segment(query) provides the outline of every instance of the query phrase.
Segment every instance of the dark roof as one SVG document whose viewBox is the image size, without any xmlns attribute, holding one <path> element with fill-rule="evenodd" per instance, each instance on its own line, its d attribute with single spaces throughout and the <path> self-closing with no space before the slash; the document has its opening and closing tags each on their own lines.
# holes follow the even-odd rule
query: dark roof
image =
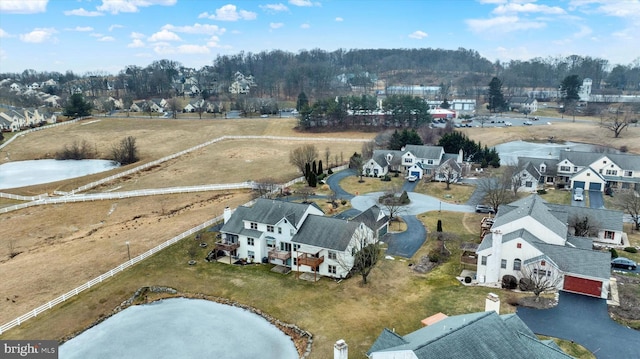
<svg viewBox="0 0 640 359">
<path fill-rule="evenodd" d="M 389 221 L 389 217 L 384 213 L 380 207 L 374 205 L 368 209 L 360 213 L 352 218 L 352 220 L 357 222 L 361 222 L 370 227 L 375 225 L 375 229 L 379 228 L 385 224 Z"/>
<path fill-rule="evenodd" d="M 615 210 L 604 209 L 600 209 L 585 207 L 552 204 L 548 204 L 548 207 L 562 211 L 567 212 L 569 221 L 573 217 L 582 218 L 587 217 L 595 222 L 596 228 L 616 231 L 623 231 L 623 212 Z"/>
<path fill-rule="evenodd" d="M 355 232 L 359 226 L 361 222 L 343 220 L 335 218 L 316 215 L 308 215 L 304 222 L 298 231 L 291 240 L 293 243 L 297 243 L 309 245 L 333 250 L 342 251 L 346 250 Z"/>
<path fill-rule="evenodd" d="M 256 202 L 251 208 L 252 210 L 246 213 L 243 219 L 247 221 L 272 225 L 276 224 L 284 218 L 286 218 L 289 222 L 295 226 L 298 226 L 300 221 L 311 204 L 305 204 L 260 198 L 256 200 Z"/>
<path fill-rule="evenodd" d="M 405 145 L 405 153 L 410 152 L 417 158 L 434 159 L 440 160 L 443 153 L 443 146 L 435 146 L 413 145 Z"/>
<path fill-rule="evenodd" d="M 486 311 L 449 317 L 429 326 L 419 329 L 400 338 L 392 332 L 385 330 L 367 353 L 370 354 L 376 351 L 393 351 L 408 350 L 413 352 L 418 359 L 437 358 L 530 358 L 552 359 L 559 358 L 572 358 L 554 346 L 549 346 L 538 340 L 520 319 L 515 315 L 500 316 L 493 311 Z"/>
<path fill-rule="evenodd" d="M 604 157 L 606 157 L 625 170 L 637 170 L 640 166 L 640 156 L 636 155 L 628 154 L 600 153 L 594 152 L 572 151 L 562 151 L 559 156 L 561 160 L 567 159 L 572 163 L 579 166 L 588 166 L 594 162 Z"/>
<path fill-rule="evenodd" d="M 566 237 L 567 232 L 566 219 L 566 213 L 552 209 L 547 205 L 546 201 L 536 194 L 534 194 L 509 204 L 500 206 L 493 225 L 494 228 L 498 227 L 524 217 L 529 216 L 545 226 L 559 236 Z"/>
</svg>

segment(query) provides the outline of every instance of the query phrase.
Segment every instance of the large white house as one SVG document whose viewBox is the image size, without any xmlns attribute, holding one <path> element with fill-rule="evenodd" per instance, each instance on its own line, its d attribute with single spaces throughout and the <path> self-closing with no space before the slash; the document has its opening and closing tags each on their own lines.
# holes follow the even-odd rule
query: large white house
<svg viewBox="0 0 640 359">
<path fill-rule="evenodd" d="M 420 179 L 424 177 L 436 180 L 444 181 L 448 178 L 451 182 L 455 182 L 462 174 L 463 153 L 451 154 L 445 153 L 444 148 L 441 146 L 407 145 L 401 150 L 374 150 L 372 158 L 366 161 L 363 166 L 363 176 L 382 177 L 393 171 L 399 171 L 407 175 L 415 176 Z"/>
<path fill-rule="evenodd" d="M 550 204 L 535 194 L 499 208 L 490 233 L 485 235 L 476 252 L 479 259 L 477 265 L 477 279 L 480 284 L 494 285 L 500 282 L 505 275 L 511 275 L 517 278 L 522 278 L 524 268 L 536 272 L 540 275 L 561 277 L 558 289 L 607 299 L 609 288 L 610 266 L 610 253 L 593 250 L 593 239 L 573 236 L 573 230 L 569 225 L 574 215 L 579 219 L 589 209 Z M 587 214 L 594 223 L 599 223 L 603 226 L 600 230 L 604 236 L 608 235 L 619 240 L 622 236 L 622 216 L 619 211 L 593 210 Z M 613 212 L 610 218 L 608 212 Z"/>
<path fill-rule="evenodd" d="M 379 208 L 373 207 L 350 220 L 346 220 L 324 216 L 323 212 L 314 204 L 304 204 L 259 198 L 251 207 L 245 206 L 238 207 L 232 214 L 230 210 L 225 211 L 225 222 L 220 231 L 221 239 L 216 244 L 215 251 L 223 251 L 228 255 L 249 261 L 259 261 L 272 263 L 287 267 L 294 271 L 311 273 L 334 278 L 345 278 L 352 268 L 355 253 L 363 247 L 376 241 L 379 235 L 386 233 L 388 219 Z"/>
</svg>

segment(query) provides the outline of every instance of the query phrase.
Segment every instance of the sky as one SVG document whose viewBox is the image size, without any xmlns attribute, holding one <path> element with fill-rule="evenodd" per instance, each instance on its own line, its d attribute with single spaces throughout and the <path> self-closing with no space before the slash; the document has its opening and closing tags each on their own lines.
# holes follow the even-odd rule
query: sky
<svg viewBox="0 0 640 359">
<path fill-rule="evenodd" d="M 331 51 L 338 49 L 418 48 L 471 49 L 493 62 L 574 55 L 588 56 L 606 59 L 612 65 L 628 65 L 640 58 L 640 0 L 371 0 L 246 0 L 233 2 L 210 0 L 0 0 L 0 72 L 21 72 L 27 69 L 64 72 L 70 70 L 80 75 L 92 72 L 116 74 L 128 65 L 147 66 L 156 60 L 169 59 L 194 68 L 211 65 L 218 55 L 278 50 L 293 52 L 316 49 Z"/>
</svg>

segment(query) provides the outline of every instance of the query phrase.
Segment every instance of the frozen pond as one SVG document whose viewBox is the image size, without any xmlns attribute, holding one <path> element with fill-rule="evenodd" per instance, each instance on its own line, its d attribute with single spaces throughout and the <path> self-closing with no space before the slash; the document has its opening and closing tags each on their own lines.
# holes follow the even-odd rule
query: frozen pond
<svg viewBox="0 0 640 359">
<path fill-rule="evenodd" d="M 46 183 L 78 177 L 110 170 L 120 165 L 110 160 L 60 160 L 46 159 L 42 160 L 18 161 L 5 163 L 0 165 L 0 189 L 7 189 Z"/>
<path fill-rule="evenodd" d="M 536 143 L 521 141 L 513 141 L 504 144 L 496 145 L 495 147 L 499 154 L 501 160 L 501 164 L 507 165 L 512 164 L 517 164 L 517 157 L 555 158 L 558 158 L 561 151 L 569 150 L 572 151 L 593 151 L 597 146 L 586 144 L 568 142 L 562 143 Z"/>
<path fill-rule="evenodd" d="M 209 358 L 232 359 L 256 358 L 277 359 L 298 358 L 298 354 L 291 338 L 263 318 L 244 309 L 199 299 L 172 298 L 145 305 L 132 306 L 98 324 L 60 346 L 59 351 L 59 358 L 101 358 L 105 359 L 138 358 Z"/>
</svg>

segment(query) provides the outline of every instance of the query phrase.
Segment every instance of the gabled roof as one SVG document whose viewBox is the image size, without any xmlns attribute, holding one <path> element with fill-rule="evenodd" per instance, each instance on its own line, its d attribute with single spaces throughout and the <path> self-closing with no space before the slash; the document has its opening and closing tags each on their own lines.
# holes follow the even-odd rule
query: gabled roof
<svg viewBox="0 0 640 359">
<path fill-rule="evenodd" d="M 557 164 L 560 162 L 556 159 L 546 158 L 524 157 L 518 157 L 518 166 L 521 168 L 527 168 L 528 165 L 531 165 L 535 167 L 538 172 L 540 167 L 543 163 L 546 167 L 546 171 L 540 174 L 548 176 L 555 176 L 557 173 Z"/>
<path fill-rule="evenodd" d="M 406 145 L 404 153 L 411 152 L 416 158 L 435 159 L 439 160 L 444 152 L 442 146 L 435 146 L 413 145 Z"/>
<path fill-rule="evenodd" d="M 573 206 L 554 204 L 548 204 L 548 207 L 561 211 L 567 212 L 568 216 L 568 220 L 575 217 L 582 218 L 587 217 L 595 222 L 596 227 L 600 229 L 605 229 L 615 231 L 623 231 L 623 219 L 624 213 L 621 211 L 605 209 L 598 209 L 594 208 Z"/>
<path fill-rule="evenodd" d="M 294 243 L 304 244 L 338 251 L 342 251 L 346 250 L 361 222 L 343 220 L 331 217 L 327 217 L 318 215 L 308 215 L 304 222 L 298 231 L 291 240 Z"/>
<path fill-rule="evenodd" d="M 522 218 L 529 216 L 540 223 L 559 236 L 565 238 L 567 233 L 566 220 L 565 218 L 566 214 L 561 211 L 554 210 L 547 206 L 546 200 L 545 202 L 537 193 L 509 204 L 500 206 L 496 217 L 493 226 L 495 228 Z"/>
<path fill-rule="evenodd" d="M 438 170 L 439 170 L 447 166 L 454 170 L 454 171 L 459 173 L 461 172 L 461 168 L 460 166 L 454 158 L 450 158 L 438 165 Z"/>
<path fill-rule="evenodd" d="M 412 351 L 418 359 L 435 358 L 542 358 L 547 359 L 564 358 L 572 358 L 554 346 L 549 346 L 538 340 L 520 319 L 515 315 L 500 316 L 493 311 L 486 311 L 449 317 L 432 325 L 420 329 L 401 337 L 390 331 L 384 331 L 367 353 L 397 351 Z"/>
<path fill-rule="evenodd" d="M 300 220 L 311 205 L 309 204 L 305 204 L 260 198 L 259 198 L 248 213 L 243 218 L 244 221 L 275 225 L 285 217 L 292 225 L 297 226 Z"/>
<path fill-rule="evenodd" d="M 361 222 L 370 227 L 374 226 L 374 224 L 376 228 L 380 228 L 383 225 L 389 221 L 389 217 L 384 213 L 380 207 L 374 205 L 368 209 L 360 213 L 351 219 L 357 222 Z"/>
<path fill-rule="evenodd" d="M 589 249 L 572 248 L 567 246 L 560 246 L 545 243 L 541 241 L 538 241 L 533 244 L 556 264 L 557 264 L 560 270 L 566 273 L 608 280 L 611 275 L 609 263 L 611 259 L 610 252 L 602 252 Z"/>
<path fill-rule="evenodd" d="M 608 158 L 623 169 L 632 170 L 640 168 L 640 156 L 636 155 L 628 154 L 604 153 L 577 151 L 562 151 L 559 156 L 560 160 L 566 159 L 578 166 L 588 166 L 604 157 Z"/>
</svg>

